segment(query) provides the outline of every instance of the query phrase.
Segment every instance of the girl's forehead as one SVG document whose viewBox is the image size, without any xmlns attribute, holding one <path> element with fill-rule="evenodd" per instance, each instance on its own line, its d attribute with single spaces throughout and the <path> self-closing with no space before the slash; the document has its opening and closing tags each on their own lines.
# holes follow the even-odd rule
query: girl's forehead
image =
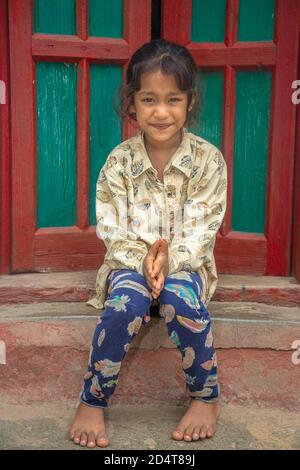
<svg viewBox="0 0 300 470">
<path fill-rule="evenodd" d="M 161 93 L 162 91 L 165 93 L 174 94 L 183 93 L 178 87 L 176 79 L 173 75 L 163 73 L 160 71 L 153 72 L 149 72 L 141 74 L 140 83 L 140 89 L 137 94 L 145 93 L 147 94 L 154 93 Z"/>
</svg>

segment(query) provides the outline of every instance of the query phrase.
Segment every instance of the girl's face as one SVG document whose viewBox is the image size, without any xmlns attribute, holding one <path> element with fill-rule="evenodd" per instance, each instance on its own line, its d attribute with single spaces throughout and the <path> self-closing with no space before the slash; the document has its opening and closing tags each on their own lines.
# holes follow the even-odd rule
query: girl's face
<svg viewBox="0 0 300 470">
<path fill-rule="evenodd" d="M 144 131 L 149 143 L 160 143 L 165 147 L 173 145 L 181 135 L 181 130 L 185 124 L 187 116 L 187 93 L 180 90 L 177 85 L 174 76 L 170 75 L 164 74 L 159 70 L 158 71 L 145 73 L 141 75 L 140 90 L 134 93 L 134 105 L 130 106 L 130 111 L 136 113 L 136 118 L 139 125 Z M 196 100 L 193 98 L 190 108 Z"/>
</svg>

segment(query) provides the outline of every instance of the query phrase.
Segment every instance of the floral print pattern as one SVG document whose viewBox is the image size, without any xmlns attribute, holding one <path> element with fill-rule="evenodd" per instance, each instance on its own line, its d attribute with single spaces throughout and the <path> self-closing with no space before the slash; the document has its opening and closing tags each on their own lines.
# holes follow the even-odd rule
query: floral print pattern
<svg viewBox="0 0 300 470">
<path fill-rule="evenodd" d="M 138 334 L 143 324 L 147 323 L 150 318 L 149 314 L 151 303 L 151 295 L 145 295 L 145 290 L 149 294 L 149 289 L 143 276 L 132 270 L 114 270 L 108 277 L 108 298 L 105 304 L 105 308 L 96 327 L 90 354 L 88 369 L 84 376 L 84 383 L 80 397 L 81 401 L 91 406 L 106 408 L 117 384 L 122 362 L 125 355 L 129 350 L 132 339 Z M 160 315 L 165 321 L 170 339 L 181 352 L 182 362 L 182 367 L 186 382 L 186 390 L 191 398 L 209 402 L 217 400 L 219 392 L 216 355 L 214 350 L 212 333 L 209 314 L 205 306 L 197 298 L 202 281 L 197 273 L 181 271 L 168 277 L 159 299 Z"/>
<path fill-rule="evenodd" d="M 161 236 L 169 239 L 169 276 L 181 272 L 197 272 L 203 283 L 199 300 L 207 305 L 216 288 L 218 278 L 213 251 L 217 233 L 223 220 L 226 207 L 227 181 L 227 167 L 220 150 L 204 139 L 182 128 L 182 141 L 164 169 L 164 183 L 159 180 L 157 171 L 153 166 L 145 147 L 144 134 L 143 129 L 138 134 L 115 147 L 109 155 L 99 174 L 96 187 L 96 204 L 97 234 L 103 241 L 107 249 L 104 260 L 98 271 L 96 279 L 96 293 L 86 304 L 102 310 L 107 296 L 108 277 L 113 270 L 130 269 L 142 275 L 143 261 L 151 245 Z M 198 219 L 196 214 L 181 221 L 179 235 L 177 230 L 179 217 L 183 209 L 189 206 L 201 208 L 202 212 L 201 238 L 199 240 L 199 230 L 194 229 Z M 150 214 L 156 214 L 159 207 L 166 216 L 162 218 L 149 229 L 148 222 L 154 218 Z M 116 223 L 111 223 L 112 213 L 117 215 Z M 163 220 L 167 221 L 169 234 L 163 224 Z M 120 307 L 126 305 L 120 298 Z M 125 218 L 128 223 L 123 229 Z"/>
</svg>

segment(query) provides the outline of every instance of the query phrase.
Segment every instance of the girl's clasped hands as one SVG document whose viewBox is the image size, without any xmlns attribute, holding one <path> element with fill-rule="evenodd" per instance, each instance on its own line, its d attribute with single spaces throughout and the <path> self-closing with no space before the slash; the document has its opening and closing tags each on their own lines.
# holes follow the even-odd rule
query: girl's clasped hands
<svg viewBox="0 0 300 470">
<path fill-rule="evenodd" d="M 165 280 L 168 274 L 169 267 L 168 250 L 168 241 L 164 239 L 160 238 L 150 247 L 148 253 L 145 258 L 143 264 L 143 271 L 146 281 L 148 285 L 152 290 L 151 294 L 154 299 L 158 298 L 163 288 Z"/>
</svg>

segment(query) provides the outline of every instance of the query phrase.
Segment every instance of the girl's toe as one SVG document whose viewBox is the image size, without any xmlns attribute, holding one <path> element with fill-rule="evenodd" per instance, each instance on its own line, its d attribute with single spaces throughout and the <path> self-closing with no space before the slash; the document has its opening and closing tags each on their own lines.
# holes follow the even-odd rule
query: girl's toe
<svg viewBox="0 0 300 470">
<path fill-rule="evenodd" d="M 189 425 L 185 431 L 184 436 L 184 440 L 189 441 L 187 442 L 192 441 L 192 436 L 194 428 L 194 426 L 190 425 Z"/>
<path fill-rule="evenodd" d="M 87 443 L 87 447 L 91 448 L 95 447 L 96 443 L 95 445 L 95 435 L 93 431 L 88 434 Z"/>
<path fill-rule="evenodd" d="M 176 430 L 172 432 L 172 437 L 176 440 L 182 440 L 183 438 L 184 430 L 178 429 L 176 429 Z"/>
<path fill-rule="evenodd" d="M 195 427 L 195 428 L 192 435 L 193 440 L 199 440 L 200 434 L 200 427 Z"/>
<path fill-rule="evenodd" d="M 107 447 L 109 444 L 108 438 L 107 437 L 103 435 L 99 435 L 97 438 L 97 446 L 102 447 Z"/>
<path fill-rule="evenodd" d="M 80 445 L 82 446 L 86 446 L 87 442 L 87 436 L 86 432 L 83 432 L 81 435 L 80 441 Z"/>
<path fill-rule="evenodd" d="M 200 439 L 202 439 L 206 438 L 207 432 L 207 428 L 206 426 L 202 426 L 200 432 Z"/>
<path fill-rule="evenodd" d="M 79 431 L 75 431 L 73 437 L 73 442 L 76 444 L 80 444 L 80 438 L 81 432 Z"/>
</svg>

